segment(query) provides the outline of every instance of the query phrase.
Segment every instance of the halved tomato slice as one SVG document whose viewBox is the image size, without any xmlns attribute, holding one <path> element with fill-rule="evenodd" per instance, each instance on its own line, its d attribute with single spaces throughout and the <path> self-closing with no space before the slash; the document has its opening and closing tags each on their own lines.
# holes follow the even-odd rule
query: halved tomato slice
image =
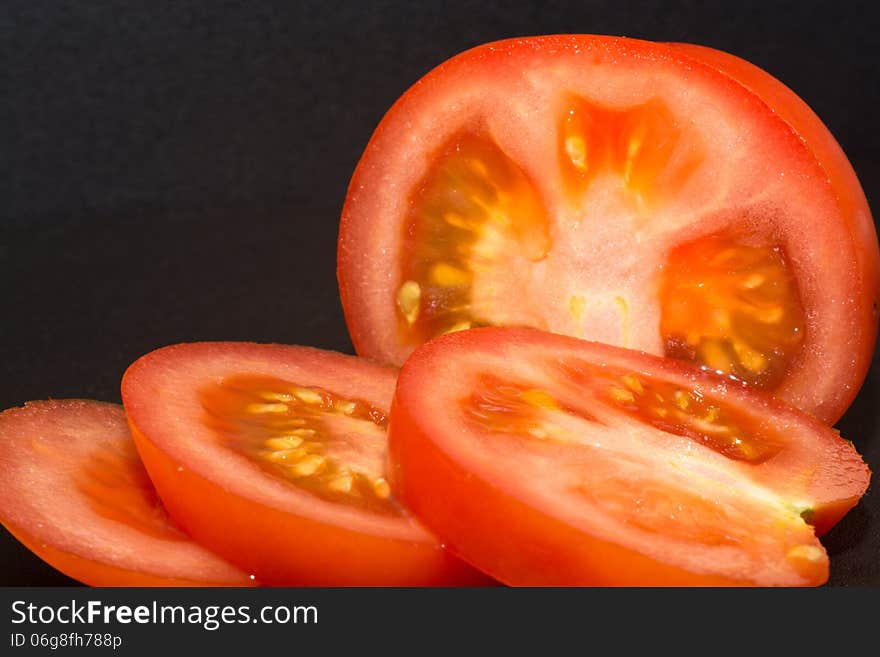
<svg viewBox="0 0 880 657">
<path fill-rule="evenodd" d="M 535 330 L 488 328 L 456 333 L 433 340 L 416 350 L 401 370 L 391 411 L 389 437 L 392 489 L 456 554 L 509 585 L 821 585 L 828 577 L 828 557 L 816 535 L 828 529 L 855 505 L 868 486 L 870 472 L 850 442 L 813 418 L 738 382 L 668 359 Z"/>
<path fill-rule="evenodd" d="M 876 334 L 880 260 L 875 229 L 862 189 L 843 152 L 822 123 L 796 95 L 768 74 L 732 56 L 708 48 L 585 35 L 522 38 L 484 45 L 452 58 L 428 74 L 398 100 L 379 124 L 354 172 L 342 214 L 337 257 L 340 292 L 352 340 L 361 355 L 400 365 L 416 346 L 437 335 L 482 325 L 527 326 L 686 360 L 773 392 L 828 423 L 837 420 L 853 399 L 867 371 Z"/>
<path fill-rule="evenodd" d="M 304 347 L 242 343 L 194 343 L 165 347 L 144 356 L 131 365 L 123 377 L 122 396 L 137 447 L 162 499 L 172 516 L 194 537 L 271 585 L 446 585 L 486 583 L 490 580 L 444 551 L 434 536 L 408 515 L 391 496 L 385 473 L 387 444 L 386 419 L 397 371 L 356 357 Z"/>
<path fill-rule="evenodd" d="M 32 402 L 0 413 L 0 521 L 12 534 L 46 562 L 72 578 L 94 586 L 254 586 L 255 579 L 189 539 L 166 514 L 138 456 L 121 406 L 88 400 L 53 400 Z"/>
</svg>

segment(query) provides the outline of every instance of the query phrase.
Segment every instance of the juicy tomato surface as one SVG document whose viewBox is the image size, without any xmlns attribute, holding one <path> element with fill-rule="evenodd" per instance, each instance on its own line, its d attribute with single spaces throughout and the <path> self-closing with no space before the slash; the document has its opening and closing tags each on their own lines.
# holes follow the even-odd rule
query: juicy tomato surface
<svg viewBox="0 0 880 657">
<path fill-rule="evenodd" d="M 0 413 L 0 519 L 5 527 L 27 547 L 56 569 L 88 585 L 101 586 L 246 586 L 257 583 L 250 576 L 194 542 L 167 516 L 141 463 L 130 434 L 122 407 L 118 405 L 86 400 L 55 400 L 32 402 Z"/>
<path fill-rule="evenodd" d="M 165 347 L 144 356 L 131 365 L 123 377 L 122 396 L 137 447 L 168 511 L 192 536 L 271 585 L 448 585 L 489 583 L 487 578 L 443 550 L 436 539 L 401 508 L 391 495 L 385 472 L 387 452 L 387 416 L 397 371 L 348 355 L 304 347 L 242 343 L 193 343 Z"/>
<path fill-rule="evenodd" d="M 731 55 L 703 47 L 588 35 L 562 35 L 509 40 L 480 46 L 448 60 L 420 80 L 397 101 L 379 124 L 354 172 L 342 213 L 338 249 L 338 280 L 346 319 L 358 354 L 399 365 L 419 344 L 438 335 L 481 325 L 526 326 L 673 357 L 721 371 L 775 394 L 830 424 L 838 419 L 854 398 L 869 367 L 876 331 L 880 270 L 876 231 L 863 191 L 844 153 L 818 117 L 790 90 L 767 73 Z"/>
<path fill-rule="evenodd" d="M 823 584 L 828 578 L 828 556 L 817 536 L 833 526 L 865 493 L 871 474 L 852 444 L 814 418 L 740 382 L 671 359 L 530 329 L 484 328 L 441 336 L 416 349 L 401 370 L 392 405 L 389 450 L 392 490 L 455 553 L 502 582 L 513 585 L 721 585 L 798 586 Z"/>
</svg>

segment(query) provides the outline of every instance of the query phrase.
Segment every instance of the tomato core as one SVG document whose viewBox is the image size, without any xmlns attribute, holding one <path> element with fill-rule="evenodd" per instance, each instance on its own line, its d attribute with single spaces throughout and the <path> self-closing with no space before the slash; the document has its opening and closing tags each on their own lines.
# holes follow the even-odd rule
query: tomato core
<svg viewBox="0 0 880 657">
<path fill-rule="evenodd" d="M 325 500 L 340 502 L 383 515 L 403 515 L 390 497 L 390 487 L 383 474 L 387 419 L 384 413 L 363 400 L 349 399 L 320 388 L 302 386 L 276 378 L 239 375 L 226 378 L 220 383 L 207 386 L 200 391 L 200 399 L 205 412 L 205 421 L 216 433 L 224 445 L 246 456 L 268 472 Z"/>
<path fill-rule="evenodd" d="M 628 343 L 632 291 L 620 290 L 612 298 L 596 299 L 584 294 L 572 294 L 562 301 L 572 324 L 549 325 L 539 306 L 510 311 L 509 295 L 528 281 L 531 269 L 550 255 L 556 239 L 574 242 L 593 239 L 578 228 L 581 216 L 592 207 L 604 208 L 603 221 L 631 223 L 634 231 L 647 229 L 658 206 L 675 198 L 704 160 L 700 136 L 675 118 L 665 103 L 656 98 L 628 108 L 610 108 L 572 93 L 565 97 L 557 127 L 558 164 L 568 199 L 550 216 L 532 180 L 492 139 L 470 129 L 457 133 L 433 155 L 429 169 L 411 193 L 404 228 L 400 284 L 394 297 L 401 340 L 413 346 L 439 335 L 478 326 L 519 325 L 565 332 L 606 315 L 619 326 L 621 342 Z M 748 242 L 762 237 L 713 234 L 670 247 L 657 283 L 661 334 L 665 355 L 697 363 L 770 390 L 781 384 L 804 339 L 805 319 L 796 282 L 780 245 Z M 507 270 L 507 283 L 499 286 L 499 273 Z M 590 257 L 588 250 L 580 250 L 578 258 Z M 584 318 L 588 306 L 594 317 Z"/>
</svg>

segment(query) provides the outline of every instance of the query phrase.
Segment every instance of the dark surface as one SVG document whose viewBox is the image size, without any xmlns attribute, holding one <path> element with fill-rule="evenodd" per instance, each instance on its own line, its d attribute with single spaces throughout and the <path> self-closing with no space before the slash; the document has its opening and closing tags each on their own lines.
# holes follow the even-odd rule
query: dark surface
<svg viewBox="0 0 880 657">
<path fill-rule="evenodd" d="M 550 2 L 520 3 L 444 2 L 418 8 L 402 2 L 248 2 L 242 1 L 153 3 L 113 2 L 63 3 L 44 0 L 6 0 L 0 9 L 0 284 L 5 311 L 0 326 L 0 409 L 47 397 L 84 397 L 119 402 L 119 380 L 128 363 L 149 350 L 174 342 L 201 340 L 275 341 L 351 351 L 335 283 L 335 245 L 338 218 L 350 174 L 375 125 L 394 100 L 424 73 L 451 55 L 482 42 L 517 35 L 568 32 L 603 33 L 701 43 L 735 53 L 770 71 L 800 94 L 824 120 L 850 158 L 874 207 L 880 194 L 880 156 L 875 119 L 878 103 L 876 36 L 880 26 L 868 3 L 736 2 L 724 11 L 702 2 Z M 832 560 L 831 585 L 879 585 L 880 577 L 880 489 L 874 485 L 859 507 L 824 539 Z M 875 469 L 880 471 L 880 365 L 877 358 L 858 399 L 839 425 Z M 1 532 L 0 585 L 39 585 L 71 583 Z"/>
</svg>

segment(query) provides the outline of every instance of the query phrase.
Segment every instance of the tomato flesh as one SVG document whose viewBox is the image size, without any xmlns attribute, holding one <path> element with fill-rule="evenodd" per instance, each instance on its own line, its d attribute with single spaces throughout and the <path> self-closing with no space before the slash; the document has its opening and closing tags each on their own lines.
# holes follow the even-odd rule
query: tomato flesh
<svg viewBox="0 0 880 657">
<path fill-rule="evenodd" d="M 427 585 L 486 584 L 489 580 L 442 549 L 437 540 L 394 500 L 384 476 L 387 445 L 385 422 L 397 371 L 350 356 L 302 347 L 240 343 L 193 343 L 163 348 L 141 357 L 124 373 L 122 395 L 137 447 L 168 511 L 191 535 L 270 585 Z"/>
<path fill-rule="evenodd" d="M 817 117 L 795 105 L 778 80 L 699 49 L 584 34 L 504 41 L 475 48 L 440 65 L 400 98 L 379 124 L 352 177 L 340 225 L 338 271 L 341 298 L 354 345 L 362 355 L 400 366 L 416 346 L 438 335 L 480 326 L 526 326 L 673 357 L 726 373 L 774 393 L 831 424 L 853 399 L 867 369 L 876 332 L 880 255 L 872 220 L 857 179 L 834 141 Z"/>
<path fill-rule="evenodd" d="M 828 578 L 828 557 L 816 536 L 831 527 L 866 491 L 870 473 L 852 445 L 816 420 L 732 379 L 640 353 L 526 329 L 485 328 L 443 336 L 420 347 L 402 368 L 392 406 L 390 437 L 392 489 L 457 554 L 505 583 L 516 585 L 689 585 L 694 584 L 819 585 Z"/>
<path fill-rule="evenodd" d="M 117 405 L 81 400 L 32 401 L 22 408 L 9 409 L 0 414 L 0 479 L 5 493 L 0 501 L 0 519 L 13 535 L 53 567 L 84 583 L 96 586 L 251 586 L 257 580 L 190 540 L 167 515 L 142 465 L 129 432 L 123 410 Z"/>
</svg>

